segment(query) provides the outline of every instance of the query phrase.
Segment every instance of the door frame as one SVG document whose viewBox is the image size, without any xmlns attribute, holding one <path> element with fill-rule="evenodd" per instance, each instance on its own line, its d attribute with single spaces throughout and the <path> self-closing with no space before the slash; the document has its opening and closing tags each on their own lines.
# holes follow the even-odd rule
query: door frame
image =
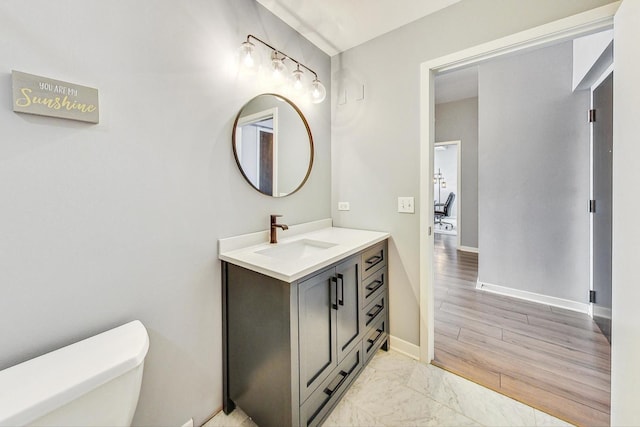
<svg viewBox="0 0 640 427">
<path fill-rule="evenodd" d="M 272 126 L 271 133 L 273 134 L 272 161 L 273 170 L 272 175 L 272 194 L 278 194 L 278 149 L 279 145 L 278 140 L 279 117 L 278 110 L 278 106 L 266 109 L 239 118 L 237 125 L 238 139 L 242 142 L 242 126 L 253 124 L 268 119 L 272 119 Z M 255 187 L 259 187 L 260 181 L 260 152 L 259 135 L 256 143 L 256 154 L 258 161 L 256 167 L 256 180 Z M 242 159 L 242 147 L 238 151 L 238 157 Z"/>
<path fill-rule="evenodd" d="M 594 291 L 595 261 L 594 228 L 595 215 L 590 215 L 589 220 L 590 234 L 589 239 L 590 249 L 590 272 L 589 289 Z M 590 200 L 595 200 L 595 185 L 594 181 L 595 175 L 595 140 L 593 123 L 591 123 L 590 130 Z M 594 109 L 594 92 L 614 71 L 614 64 L 610 64 L 607 68 L 594 82 L 589 89 L 590 93 L 590 108 Z M 596 313 L 597 309 L 594 302 L 589 302 L 589 315 L 593 317 L 605 315 L 611 316 L 611 310 L 607 313 Z"/>
<path fill-rule="evenodd" d="M 433 147 L 440 146 L 444 146 L 455 145 L 457 149 L 457 177 L 455 199 L 454 203 L 457 204 L 456 227 L 457 249 L 461 249 L 461 219 L 462 211 L 461 178 L 461 172 L 462 146 L 460 140 L 453 140 L 449 141 L 435 142 Z"/>
<path fill-rule="evenodd" d="M 424 62 L 420 66 L 420 179 L 419 183 L 420 207 L 420 252 L 419 334 L 420 360 L 429 364 L 434 359 L 434 345 L 433 244 L 433 210 L 431 205 L 433 198 L 433 154 L 435 139 L 435 117 L 434 84 L 435 75 L 440 72 L 453 70 L 503 56 L 569 40 L 581 36 L 612 28 L 614 15 L 620 5 L 619 1 L 492 41 Z"/>
</svg>

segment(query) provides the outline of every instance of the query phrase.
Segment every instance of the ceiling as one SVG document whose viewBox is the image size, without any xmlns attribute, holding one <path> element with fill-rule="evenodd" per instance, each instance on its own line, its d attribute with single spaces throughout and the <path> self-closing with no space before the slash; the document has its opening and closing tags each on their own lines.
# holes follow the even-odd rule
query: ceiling
<svg viewBox="0 0 640 427">
<path fill-rule="evenodd" d="M 435 103 L 440 104 L 478 96 L 478 66 L 472 66 L 451 72 L 444 73 L 436 75 L 435 80 Z"/>
<path fill-rule="evenodd" d="M 456 3 L 461 0 L 256 0 L 261 4 L 325 52 L 332 56 L 428 15 Z M 478 87 L 477 66 L 436 76 L 436 104 L 477 96 Z"/>
<path fill-rule="evenodd" d="M 346 50 L 456 3 L 461 0 L 266 0 L 256 0 L 261 4 L 329 55 L 333 56 Z"/>
</svg>

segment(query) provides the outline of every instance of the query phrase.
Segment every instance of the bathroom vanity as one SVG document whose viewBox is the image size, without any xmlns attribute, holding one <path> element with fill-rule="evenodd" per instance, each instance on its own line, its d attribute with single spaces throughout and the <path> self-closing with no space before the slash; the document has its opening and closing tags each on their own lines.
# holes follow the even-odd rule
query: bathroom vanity
<svg viewBox="0 0 640 427">
<path fill-rule="evenodd" d="M 388 296 L 387 233 L 331 227 L 331 219 L 290 227 L 290 231 L 282 233 L 278 244 L 258 243 L 268 241 L 267 232 L 221 240 L 219 245 L 223 279 L 224 411 L 229 414 L 238 405 L 260 426 L 313 426 L 321 424 L 365 365 L 379 348 L 388 349 Z"/>
</svg>

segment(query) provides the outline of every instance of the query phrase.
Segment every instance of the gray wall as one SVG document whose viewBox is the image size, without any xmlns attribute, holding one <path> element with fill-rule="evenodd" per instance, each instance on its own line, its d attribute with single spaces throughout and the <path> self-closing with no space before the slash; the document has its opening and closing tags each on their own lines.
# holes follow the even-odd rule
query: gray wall
<svg viewBox="0 0 640 427">
<path fill-rule="evenodd" d="M 589 91 L 572 92 L 572 43 L 566 42 L 555 46 L 512 57 L 488 62 L 479 67 L 479 242 L 481 254 L 479 265 L 479 281 L 586 303 L 589 286 L 589 216 L 586 205 L 589 195 L 589 125 L 585 116 L 590 104 Z"/>
<path fill-rule="evenodd" d="M 311 157 L 311 144 L 308 137 L 308 134 L 303 122 L 295 111 L 288 105 L 284 105 L 279 108 L 278 149 L 278 190 L 279 194 L 289 194 L 297 188 L 305 177 Z"/>
<path fill-rule="evenodd" d="M 390 249 L 390 324 L 392 335 L 414 344 L 419 342 L 419 216 L 397 213 L 397 196 L 418 196 L 419 189 L 420 63 L 432 59 L 605 4 L 609 0 L 541 0 L 534 2 L 506 0 L 464 0 L 443 10 L 349 50 L 332 58 L 333 87 L 332 106 L 332 209 L 335 225 L 385 230 L 393 234 Z M 365 99 L 357 102 L 352 95 L 359 84 L 365 84 Z M 337 201 L 350 201 L 351 211 L 337 211 Z M 337 96 L 343 89 L 347 89 L 347 104 L 339 105 Z"/>
<path fill-rule="evenodd" d="M 284 199 L 271 199 L 250 188 L 237 169 L 231 147 L 232 123 L 239 109 L 254 95 L 278 89 L 236 75 L 236 50 L 249 32 L 261 37 L 312 67 L 329 87 L 330 58 L 252 0 L 193 0 L 186 2 L 159 0 L 88 2 L 80 0 L 32 1 L 7 0 L 0 3 L 0 127 L 3 136 L 0 151 L 0 369 L 137 318 L 147 326 L 151 341 L 135 425 L 181 425 L 192 416 L 197 426 L 221 407 L 221 293 L 217 238 L 267 229 L 269 213 L 284 213 L 283 223 L 293 224 L 330 217 L 330 101 L 319 105 L 300 104 L 314 134 L 316 153 L 314 169 L 304 189 Z M 11 69 L 96 87 L 100 95 L 100 124 L 96 125 L 13 113 L 11 109 Z"/>
<path fill-rule="evenodd" d="M 435 142 L 441 141 L 460 140 L 462 149 L 461 166 L 461 200 L 459 205 L 462 209 L 460 217 L 460 245 L 471 248 L 478 248 L 478 98 L 476 97 L 436 105 L 435 112 Z"/>
</svg>

